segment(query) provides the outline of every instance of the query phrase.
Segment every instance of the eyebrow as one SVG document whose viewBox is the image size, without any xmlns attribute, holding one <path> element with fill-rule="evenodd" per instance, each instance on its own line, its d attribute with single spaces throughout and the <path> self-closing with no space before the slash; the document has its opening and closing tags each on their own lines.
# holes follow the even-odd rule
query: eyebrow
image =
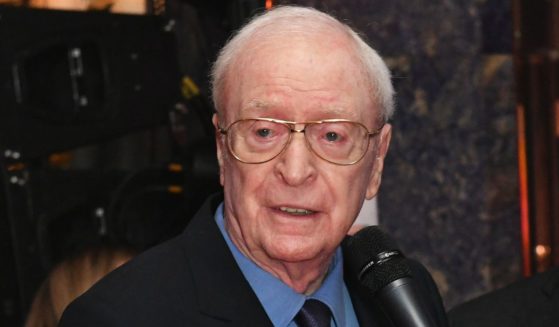
<svg viewBox="0 0 559 327">
<path fill-rule="evenodd" d="M 345 118 L 357 118 L 356 112 L 351 110 L 347 110 L 339 105 L 325 105 L 320 107 L 320 109 L 317 113 L 321 116 L 332 118 L 338 118 L 341 116 L 347 116 Z M 247 106 L 243 107 L 240 111 L 242 116 L 247 112 L 261 112 L 275 108 L 279 107 L 278 102 L 272 101 L 265 101 L 256 99 L 249 102 Z M 348 114 L 351 117 L 347 117 Z"/>
<path fill-rule="evenodd" d="M 278 104 L 273 102 L 260 100 L 258 99 L 254 99 L 249 102 L 247 106 L 243 107 L 240 112 L 243 112 L 256 109 L 261 110 L 265 110 L 269 108 L 277 106 Z"/>
<path fill-rule="evenodd" d="M 321 112 L 324 113 L 336 116 L 341 115 L 345 115 L 349 114 L 351 116 L 355 116 L 355 111 L 342 107 L 338 105 L 335 105 L 331 106 L 324 106 L 321 108 L 325 110 Z"/>
</svg>

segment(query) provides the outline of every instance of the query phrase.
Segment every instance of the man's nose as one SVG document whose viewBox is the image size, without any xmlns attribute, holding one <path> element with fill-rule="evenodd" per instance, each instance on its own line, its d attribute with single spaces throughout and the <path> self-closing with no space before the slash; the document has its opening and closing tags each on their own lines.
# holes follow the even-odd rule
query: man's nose
<svg viewBox="0 0 559 327">
<path fill-rule="evenodd" d="M 317 159 L 305 139 L 305 134 L 303 130 L 292 131 L 291 138 L 285 149 L 280 155 L 274 169 L 275 171 L 286 184 L 294 186 L 305 184 L 313 180 L 316 176 L 316 168 L 315 166 Z"/>
</svg>

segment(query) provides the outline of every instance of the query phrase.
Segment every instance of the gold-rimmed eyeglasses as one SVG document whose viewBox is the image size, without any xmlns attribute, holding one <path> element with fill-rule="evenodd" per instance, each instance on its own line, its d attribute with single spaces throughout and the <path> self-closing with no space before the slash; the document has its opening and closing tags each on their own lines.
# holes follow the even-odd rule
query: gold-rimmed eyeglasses
<svg viewBox="0 0 559 327">
<path fill-rule="evenodd" d="M 287 121 L 269 118 L 254 118 L 237 120 L 225 128 L 218 126 L 218 131 L 226 137 L 226 142 L 229 150 L 236 159 L 244 163 L 255 164 L 262 163 L 272 160 L 285 150 L 291 139 L 292 133 L 303 133 L 308 147 L 312 152 L 322 159 L 337 165 L 351 165 L 360 161 L 364 156 L 368 148 L 371 137 L 380 133 L 382 126 L 371 132 L 361 123 L 343 119 L 330 119 L 317 121 L 299 122 Z M 295 127 L 303 125 L 299 130 Z"/>
</svg>

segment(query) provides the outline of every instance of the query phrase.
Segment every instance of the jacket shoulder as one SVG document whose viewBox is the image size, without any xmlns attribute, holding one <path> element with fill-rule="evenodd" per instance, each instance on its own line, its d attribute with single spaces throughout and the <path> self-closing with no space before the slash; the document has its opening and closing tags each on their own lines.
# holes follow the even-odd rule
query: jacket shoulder
<svg viewBox="0 0 559 327">
<path fill-rule="evenodd" d="M 529 278 L 518 281 L 498 290 L 485 294 L 453 308 L 449 313 L 449 318 L 452 326 L 460 327 L 473 326 L 479 327 L 490 326 L 556 326 L 559 319 L 559 276 L 559 267 L 545 273 L 541 273 Z"/>
<path fill-rule="evenodd" d="M 139 255 L 107 275 L 71 304 L 65 311 L 61 321 L 61 326 L 112 326 L 109 322 L 119 325 L 151 326 L 175 324 L 171 319 L 188 316 L 188 309 L 194 307 L 194 294 L 188 290 L 194 287 L 191 281 L 191 274 L 179 239 L 172 239 Z"/>
</svg>

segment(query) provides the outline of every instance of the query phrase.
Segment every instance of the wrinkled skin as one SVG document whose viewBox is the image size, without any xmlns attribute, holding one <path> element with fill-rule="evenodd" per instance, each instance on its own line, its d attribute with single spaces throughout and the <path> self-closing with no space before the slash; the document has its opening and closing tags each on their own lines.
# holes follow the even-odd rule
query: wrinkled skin
<svg viewBox="0 0 559 327">
<path fill-rule="evenodd" d="M 243 254 L 299 292 L 309 294 L 318 288 L 326 272 L 335 250 L 347 233 L 358 214 L 365 198 L 369 199 L 375 196 L 379 188 L 384 159 L 391 136 L 391 126 L 386 124 L 379 135 L 372 138 L 366 156 L 354 165 L 340 166 L 322 160 L 308 149 L 302 134 L 294 134 L 290 144 L 277 158 L 263 164 L 246 164 L 235 160 L 226 147 L 224 136 L 218 134 L 217 139 L 221 183 L 224 187 L 226 227 L 233 241 Z M 266 117 L 300 122 L 334 118 L 350 119 L 364 124 L 371 131 L 380 127 L 379 110 L 372 101 L 367 82 L 345 38 L 341 36 L 326 35 L 320 38 L 298 37 L 275 40 L 251 47 L 251 51 L 245 51 L 239 62 L 228 74 L 223 112 L 213 117 L 214 125 L 226 126 L 241 118 Z M 307 210 L 302 214 L 289 213 L 286 208 Z"/>
</svg>

